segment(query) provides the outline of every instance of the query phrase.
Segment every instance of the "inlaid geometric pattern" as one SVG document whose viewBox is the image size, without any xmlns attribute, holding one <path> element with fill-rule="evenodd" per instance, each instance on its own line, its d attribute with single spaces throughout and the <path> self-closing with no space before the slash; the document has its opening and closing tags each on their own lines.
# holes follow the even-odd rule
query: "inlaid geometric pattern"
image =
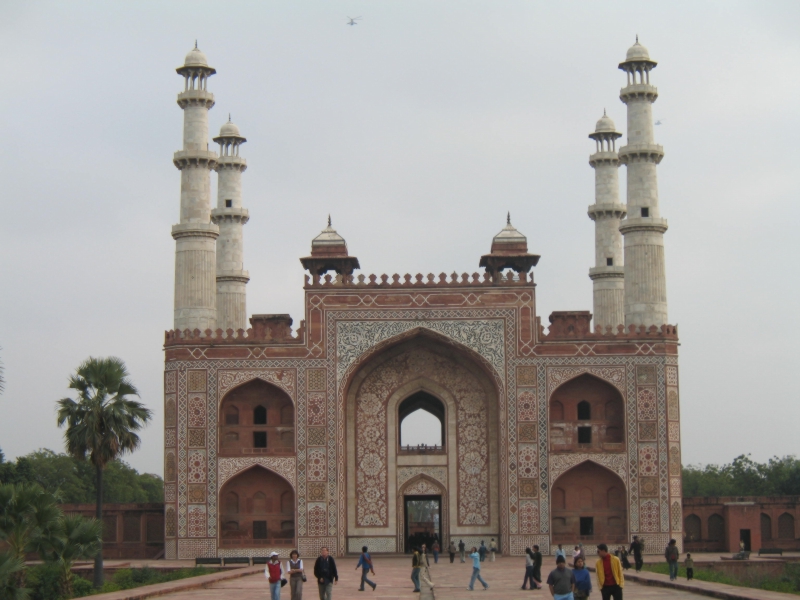
<svg viewBox="0 0 800 600">
<path fill-rule="evenodd" d="M 188 429 L 188 446 L 193 447 L 204 448 L 206 445 L 206 429 Z"/>
<path fill-rule="evenodd" d="M 326 384 L 325 377 L 326 373 L 325 369 L 308 369 L 306 372 L 307 391 L 326 391 Z"/>
<path fill-rule="evenodd" d="M 193 540 L 185 539 L 178 539 L 178 559 L 189 559 L 197 557 L 217 557 L 217 545 L 215 539 L 197 539 Z"/>
<path fill-rule="evenodd" d="M 676 444 L 670 444 L 669 453 L 669 476 L 680 476 L 681 474 L 680 447 Z"/>
<path fill-rule="evenodd" d="M 308 394 L 308 426 L 314 426 L 325 425 L 325 403 L 326 399 L 324 393 L 315 392 Z"/>
<path fill-rule="evenodd" d="M 165 448 L 174 448 L 176 445 L 176 430 L 173 428 L 165 429 L 165 443 L 164 441 Z"/>
<path fill-rule="evenodd" d="M 204 483 L 206 480 L 206 454 L 204 450 L 190 450 L 188 456 L 188 469 L 187 480 L 191 483 Z"/>
<path fill-rule="evenodd" d="M 188 498 L 189 502 L 196 504 L 205 503 L 206 499 L 206 486 L 202 484 L 189 484 Z"/>
<path fill-rule="evenodd" d="M 640 477 L 639 484 L 640 497 L 658 497 L 659 487 L 658 477 Z"/>
<path fill-rule="evenodd" d="M 550 537 L 547 535 L 512 535 L 510 538 L 510 551 L 512 555 L 523 555 L 526 548 L 532 548 L 536 545 L 540 545 L 540 551 L 544 554 L 550 554 Z"/>
<path fill-rule="evenodd" d="M 301 557 L 315 557 L 319 555 L 322 547 L 326 547 L 330 550 L 337 548 L 337 538 L 333 537 L 300 537 L 298 541 L 298 549 Z"/>
<path fill-rule="evenodd" d="M 538 493 L 539 489 L 537 480 L 530 478 L 519 478 L 519 483 L 520 497 L 525 498 L 538 498 L 539 494 Z"/>
<path fill-rule="evenodd" d="M 218 482 L 218 489 L 221 489 L 222 485 L 232 477 L 239 473 L 253 466 L 258 465 L 281 476 L 289 482 L 296 489 L 296 460 L 294 456 L 288 457 L 278 457 L 264 456 L 262 457 L 234 458 L 222 458 L 218 459 L 218 469 L 219 473 Z"/>
<path fill-rule="evenodd" d="M 537 367 L 533 366 L 519 366 L 517 369 L 517 385 L 521 387 L 536 387 L 538 382 L 537 377 Z"/>
<path fill-rule="evenodd" d="M 312 448 L 307 451 L 307 477 L 308 481 L 325 481 L 327 472 L 326 469 L 326 456 L 324 448 Z"/>
<path fill-rule="evenodd" d="M 189 414 L 188 419 L 188 423 L 189 427 L 200 428 L 204 428 L 206 425 L 206 394 L 193 394 L 189 396 L 188 407 Z"/>
<path fill-rule="evenodd" d="M 176 512 L 174 506 L 167 506 L 165 513 L 165 535 L 168 537 L 175 537 L 177 528 L 176 523 Z"/>
<path fill-rule="evenodd" d="M 187 391 L 192 392 L 206 392 L 206 384 L 207 372 L 204 370 L 189 370 L 187 373 Z"/>
<path fill-rule="evenodd" d="M 165 454 L 165 482 L 174 482 L 176 479 L 176 471 L 177 473 L 175 454 L 173 451 L 167 451 Z"/>
<path fill-rule="evenodd" d="M 309 483 L 308 486 L 307 497 L 310 502 L 324 502 L 326 495 L 326 483 Z"/>
<path fill-rule="evenodd" d="M 659 505 L 657 500 L 642 500 L 640 510 L 640 530 L 644 532 L 658 532 L 660 520 L 659 517 Z"/>
<path fill-rule="evenodd" d="M 307 431 L 308 446 L 325 446 L 326 442 L 325 427 L 309 427 Z"/>
<path fill-rule="evenodd" d="M 678 391 L 675 389 L 669 389 L 667 393 L 668 411 L 668 416 L 669 420 L 679 420 L 679 410 Z"/>
<path fill-rule="evenodd" d="M 397 489 L 399 489 L 409 480 L 419 475 L 425 475 L 437 481 L 446 487 L 447 483 L 447 467 L 425 466 L 412 466 L 410 467 L 399 467 L 397 470 Z"/>
<path fill-rule="evenodd" d="M 164 375 L 164 390 L 165 394 L 172 394 L 176 393 L 176 373 L 173 371 L 166 371 Z"/>
<path fill-rule="evenodd" d="M 296 398 L 295 389 L 295 371 L 288 369 L 244 369 L 240 370 L 222 370 L 218 372 L 218 394 L 221 399 L 229 390 L 242 384 L 255 379 L 259 379 L 272 384 L 284 390 L 292 398 Z"/>
<path fill-rule="evenodd" d="M 653 422 L 641 422 L 638 424 L 639 428 L 639 441 L 657 441 L 657 423 Z"/>
<path fill-rule="evenodd" d="M 677 477 L 672 477 L 674 478 L 670 478 L 670 497 L 682 498 L 682 490 L 681 479 Z"/>
<path fill-rule="evenodd" d="M 322 503 L 309 503 L 307 512 L 308 518 L 308 533 L 313 536 L 324 535 L 327 531 L 327 512 L 326 505 Z"/>
<path fill-rule="evenodd" d="M 537 408 L 535 391 L 526 389 L 518 391 L 517 409 L 518 419 L 520 421 L 537 421 Z"/>
<path fill-rule="evenodd" d="M 518 472 L 520 477 L 532 478 L 538 473 L 537 464 L 537 448 L 535 444 L 519 444 L 518 467 Z"/>
<path fill-rule="evenodd" d="M 360 553 L 363 546 L 367 546 L 370 553 L 393 553 L 397 552 L 397 539 L 394 537 L 348 537 L 348 552 L 355 554 Z"/>
<path fill-rule="evenodd" d="M 167 503 L 174 503 L 177 499 L 176 488 L 176 484 L 164 484 L 164 501 Z"/>
<path fill-rule="evenodd" d="M 643 443 L 639 445 L 639 471 L 642 477 L 648 476 L 657 477 L 658 473 L 657 466 L 657 449 L 655 445 Z"/>
<path fill-rule="evenodd" d="M 670 526 L 672 531 L 680 531 L 682 526 L 682 510 L 680 501 L 674 500 L 671 506 L 671 524 Z"/>
<path fill-rule="evenodd" d="M 522 423 L 519 427 L 519 442 L 535 442 L 537 438 L 537 423 Z"/>
<path fill-rule="evenodd" d="M 657 416 L 656 393 L 655 388 L 647 387 L 637 389 L 637 404 L 638 420 L 656 420 Z"/>
<path fill-rule="evenodd" d="M 519 503 L 519 529 L 521 534 L 528 534 L 535 533 L 538 528 L 539 519 L 538 510 L 538 502 L 535 500 L 521 500 Z"/>
<path fill-rule="evenodd" d="M 666 366 L 666 385 L 671 386 L 678 386 L 678 371 L 677 367 L 673 366 Z"/>
<path fill-rule="evenodd" d="M 668 425 L 668 439 L 672 442 L 676 442 L 680 441 L 680 422 L 670 422 Z"/>
<path fill-rule="evenodd" d="M 636 368 L 637 378 L 637 385 L 656 385 L 656 367 L 653 365 L 641 365 Z"/>
<path fill-rule="evenodd" d="M 176 400 L 175 395 L 168 395 L 165 399 L 165 427 L 175 427 L 176 423 Z"/>
<path fill-rule="evenodd" d="M 559 476 L 574 466 L 586 461 L 591 461 L 603 466 L 620 476 L 624 483 L 628 481 L 628 473 L 626 456 L 622 454 L 593 454 L 577 453 L 571 454 L 550 456 L 550 484 L 552 485 Z"/>
</svg>

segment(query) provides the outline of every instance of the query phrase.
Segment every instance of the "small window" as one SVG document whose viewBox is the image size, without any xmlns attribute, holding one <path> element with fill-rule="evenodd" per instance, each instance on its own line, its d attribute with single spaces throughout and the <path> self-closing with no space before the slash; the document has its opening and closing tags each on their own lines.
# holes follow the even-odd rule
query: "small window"
<svg viewBox="0 0 800 600">
<path fill-rule="evenodd" d="M 253 539 L 267 539 L 267 521 L 253 521 Z"/>
<path fill-rule="evenodd" d="M 265 407 L 261 406 L 258 406 L 254 409 L 253 422 L 256 425 L 267 425 L 267 411 Z"/>
<path fill-rule="evenodd" d="M 614 262 L 613 261 L 613 257 L 608 257 L 607 260 L 607 266 L 613 266 Z"/>
<path fill-rule="evenodd" d="M 590 444 L 592 440 L 592 427 L 578 427 L 578 444 Z"/>
<path fill-rule="evenodd" d="M 591 420 L 591 404 L 584 400 L 578 403 L 577 408 L 578 420 Z"/>
<path fill-rule="evenodd" d="M 226 198 L 225 203 L 226 208 L 231 208 L 232 206 L 232 200 Z"/>
<path fill-rule="evenodd" d="M 649 208 L 647 207 L 642 207 L 641 210 L 641 217 L 649 217 Z"/>
<path fill-rule="evenodd" d="M 253 448 L 267 448 L 267 432 L 253 432 Z"/>
<path fill-rule="evenodd" d="M 590 536 L 594 535 L 593 526 L 593 517 L 580 517 L 580 536 Z"/>
</svg>

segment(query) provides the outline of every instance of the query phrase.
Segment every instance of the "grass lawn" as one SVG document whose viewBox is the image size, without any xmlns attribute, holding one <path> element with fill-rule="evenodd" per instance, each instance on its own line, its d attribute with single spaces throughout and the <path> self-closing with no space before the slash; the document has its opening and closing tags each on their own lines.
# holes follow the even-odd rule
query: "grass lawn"
<svg viewBox="0 0 800 600">
<path fill-rule="evenodd" d="M 783 575 L 779 576 L 767 576 L 756 573 L 746 574 L 741 577 L 736 577 L 714 570 L 698 568 L 694 568 L 694 578 L 698 580 L 779 592 L 791 593 L 800 595 L 800 564 L 787 563 Z M 642 570 L 668 575 L 668 565 L 665 563 L 645 564 Z M 678 573 L 678 579 L 686 579 L 686 569 L 680 565 Z"/>
</svg>

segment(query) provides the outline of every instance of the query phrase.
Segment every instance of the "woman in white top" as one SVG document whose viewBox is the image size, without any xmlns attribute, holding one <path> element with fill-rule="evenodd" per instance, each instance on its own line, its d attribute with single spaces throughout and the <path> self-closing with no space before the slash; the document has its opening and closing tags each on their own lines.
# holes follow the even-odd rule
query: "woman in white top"
<svg viewBox="0 0 800 600">
<path fill-rule="evenodd" d="M 303 583 L 306 579 L 303 562 L 299 557 L 299 551 L 293 550 L 290 554 L 290 558 L 286 564 L 286 572 L 289 576 L 291 595 L 291 600 L 302 600 L 302 591 Z"/>
</svg>

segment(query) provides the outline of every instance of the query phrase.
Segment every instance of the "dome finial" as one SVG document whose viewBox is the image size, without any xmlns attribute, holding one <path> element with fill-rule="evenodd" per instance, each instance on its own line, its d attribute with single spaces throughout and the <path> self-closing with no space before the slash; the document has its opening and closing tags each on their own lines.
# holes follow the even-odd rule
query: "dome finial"
<svg viewBox="0 0 800 600">
<path fill-rule="evenodd" d="M 606 117 L 607 116 L 605 107 L 604 110 L 604 115 L 602 116 Z"/>
<path fill-rule="evenodd" d="M 231 113 L 229 113 L 229 117 L 228 121 L 229 123 L 233 122 L 231 120 Z"/>
<path fill-rule="evenodd" d="M 331 217 L 329 213 L 328 217 L 328 221 L 327 223 L 328 227 L 331 227 L 332 225 Z"/>
<path fill-rule="evenodd" d="M 197 50 L 198 48 L 198 42 L 196 38 L 195 43 L 194 49 Z"/>
<path fill-rule="evenodd" d="M 638 34 L 636 34 L 635 39 L 635 43 L 637 44 L 639 43 Z"/>
<path fill-rule="evenodd" d="M 510 211 L 508 211 L 507 216 L 507 225 L 509 225 L 511 224 L 510 219 Z"/>
</svg>

